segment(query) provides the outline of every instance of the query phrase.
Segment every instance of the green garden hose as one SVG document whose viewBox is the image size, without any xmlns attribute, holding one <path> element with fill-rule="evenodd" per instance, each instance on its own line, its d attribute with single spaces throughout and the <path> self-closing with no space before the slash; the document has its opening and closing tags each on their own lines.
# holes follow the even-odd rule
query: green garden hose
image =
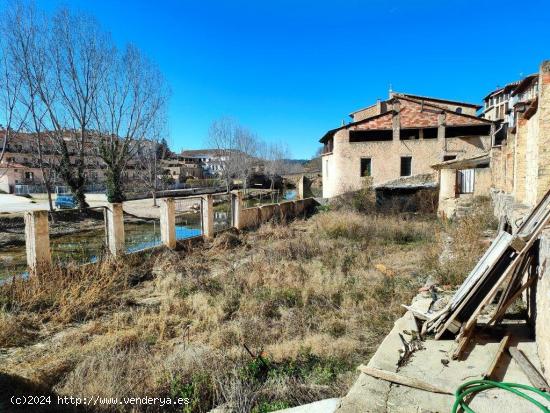
<svg viewBox="0 0 550 413">
<path fill-rule="evenodd" d="M 455 401 L 452 409 L 452 413 L 456 413 L 460 406 L 465 413 L 475 413 L 467 404 L 463 399 L 469 394 L 493 388 L 500 388 L 513 393 L 527 400 L 538 407 L 543 413 L 550 413 L 549 407 L 542 404 L 542 403 L 523 392 L 517 389 L 521 389 L 533 392 L 543 397 L 550 402 L 550 395 L 547 393 L 533 387 L 521 384 L 497 382 L 489 380 L 474 380 L 462 384 L 455 392 Z"/>
</svg>

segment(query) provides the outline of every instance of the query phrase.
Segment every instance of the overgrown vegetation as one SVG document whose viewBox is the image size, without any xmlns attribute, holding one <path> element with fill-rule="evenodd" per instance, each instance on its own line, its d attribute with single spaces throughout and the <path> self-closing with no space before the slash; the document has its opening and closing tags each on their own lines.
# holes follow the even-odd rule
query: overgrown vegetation
<svg viewBox="0 0 550 413">
<path fill-rule="evenodd" d="M 493 214 L 490 200 L 485 197 L 479 197 L 474 199 L 471 211 L 463 217 L 452 222 L 445 223 L 436 234 L 436 241 L 426 253 L 423 266 L 428 274 L 432 275 L 435 281 L 440 284 L 455 286 L 461 284 L 487 248 L 498 224 Z"/>
<path fill-rule="evenodd" d="M 122 261 L 68 269 L 54 268 L 36 277 L 1 286 L 0 347 L 21 347 L 14 356 L 4 357 L 2 369 L 5 373 L 16 374 L 62 395 L 95 395 L 107 397 L 140 396 L 176 396 L 189 398 L 190 403 L 177 411 L 204 412 L 220 404 L 234 411 L 265 412 L 344 394 L 356 376 L 355 366 L 367 360 L 402 311 L 400 304 L 408 302 L 423 281 L 421 266 L 422 252 L 431 246 L 433 221 L 409 216 L 387 216 L 367 215 L 352 211 L 330 211 L 287 225 L 269 224 L 247 234 L 224 233 L 211 242 L 187 252 L 172 252 L 150 257 L 129 257 Z M 133 411 L 130 406 L 119 406 L 120 410 Z"/>
</svg>

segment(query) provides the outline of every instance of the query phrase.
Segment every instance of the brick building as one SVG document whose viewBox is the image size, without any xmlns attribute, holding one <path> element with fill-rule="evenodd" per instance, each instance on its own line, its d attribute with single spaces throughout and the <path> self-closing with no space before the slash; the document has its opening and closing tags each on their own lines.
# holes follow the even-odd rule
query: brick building
<svg viewBox="0 0 550 413">
<path fill-rule="evenodd" d="M 474 104 L 392 92 L 389 99 L 352 113 L 353 122 L 327 132 L 320 141 L 324 146 L 322 158 L 323 190 L 323 197 L 333 197 L 348 191 L 358 190 L 363 187 L 366 176 L 376 187 L 401 177 L 434 173 L 431 165 L 444 161 L 471 157 L 487 153 L 490 149 L 494 125 L 492 121 L 474 116 L 476 111 L 482 107 Z"/>
</svg>

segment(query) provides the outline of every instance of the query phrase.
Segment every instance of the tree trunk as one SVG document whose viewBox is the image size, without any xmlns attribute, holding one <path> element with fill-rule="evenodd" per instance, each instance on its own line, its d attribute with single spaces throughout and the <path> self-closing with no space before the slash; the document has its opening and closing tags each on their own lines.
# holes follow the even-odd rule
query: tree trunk
<svg viewBox="0 0 550 413">
<path fill-rule="evenodd" d="M 154 189 L 152 192 L 153 204 L 153 206 L 156 207 L 158 206 L 157 203 L 156 191 Z"/>
</svg>

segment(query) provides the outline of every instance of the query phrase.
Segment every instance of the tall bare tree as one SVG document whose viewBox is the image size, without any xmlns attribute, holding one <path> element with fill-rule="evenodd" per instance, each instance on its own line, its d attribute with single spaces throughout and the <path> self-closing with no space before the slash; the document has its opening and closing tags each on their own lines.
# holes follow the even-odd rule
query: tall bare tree
<svg viewBox="0 0 550 413">
<path fill-rule="evenodd" d="M 25 109 L 25 117 L 21 120 L 23 124 L 23 131 L 32 137 L 34 151 L 32 155 L 33 166 L 37 166 L 41 172 L 41 179 L 47 193 L 50 210 L 53 210 L 52 193 L 54 169 L 55 165 L 55 156 L 50 149 L 49 135 L 45 129 L 45 121 L 47 114 L 47 109 L 40 97 L 38 91 L 36 74 L 41 71 L 37 67 L 42 61 L 37 54 L 43 52 L 40 47 L 40 41 L 46 37 L 44 30 L 47 26 L 45 16 L 37 11 L 33 5 L 26 6 L 22 3 L 16 3 L 7 11 L 5 21 L 10 30 L 6 37 L 9 41 L 9 47 L 12 54 L 14 67 L 21 77 L 22 81 L 22 86 L 19 100 Z"/>
<path fill-rule="evenodd" d="M 110 67 L 102 85 L 94 112 L 99 137 L 98 154 L 107 167 L 107 197 L 110 202 L 120 202 L 124 201 L 123 182 L 124 172 L 132 159 L 136 156 L 138 148 L 148 145 L 147 138 L 158 133 L 153 129 L 159 126 L 159 119 L 163 119 L 164 108 L 168 98 L 168 91 L 160 71 L 133 46 L 128 46 L 123 54 L 112 49 Z M 134 161 L 130 166 L 135 169 L 137 165 Z"/>
<path fill-rule="evenodd" d="M 3 124 L 0 128 L 0 164 L 2 163 L 11 137 L 19 131 L 25 117 L 25 113 L 17 113 L 20 109 L 19 102 L 23 81 L 21 74 L 15 69 L 15 65 L 13 51 L 10 45 L 11 32 L 9 26 L 3 22 L 0 29 L 0 124 Z"/>
</svg>

